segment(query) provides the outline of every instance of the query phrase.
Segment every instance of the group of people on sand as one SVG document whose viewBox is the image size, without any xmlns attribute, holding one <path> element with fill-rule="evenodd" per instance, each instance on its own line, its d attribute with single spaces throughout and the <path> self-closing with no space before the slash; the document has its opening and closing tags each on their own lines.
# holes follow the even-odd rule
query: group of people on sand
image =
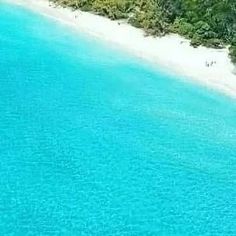
<svg viewBox="0 0 236 236">
<path fill-rule="evenodd" d="M 206 61 L 205 63 L 206 67 L 212 67 L 215 63 L 216 65 L 216 61 L 212 61 L 210 62 Z"/>
</svg>

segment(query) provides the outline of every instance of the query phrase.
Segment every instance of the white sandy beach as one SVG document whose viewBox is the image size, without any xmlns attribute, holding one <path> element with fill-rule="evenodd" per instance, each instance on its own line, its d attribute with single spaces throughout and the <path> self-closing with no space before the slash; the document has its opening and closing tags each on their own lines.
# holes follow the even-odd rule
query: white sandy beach
<svg viewBox="0 0 236 236">
<path fill-rule="evenodd" d="M 143 31 L 133 27 L 125 23 L 118 24 L 118 22 L 109 20 L 109 19 L 86 12 L 76 11 L 59 7 L 55 7 L 46 0 L 5 0 L 5 1 L 17 4 L 21 4 L 38 12 L 61 22 L 93 36 L 95 36 L 121 47 L 137 56 L 152 62 L 157 63 L 160 67 L 167 68 L 175 73 L 179 73 L 202 84 L 210 88 L 212 88 L 236 98 L 236 75 L 232 73 L 235 69 L 235 66 L 230 62 L 227 49 L 219 50 L 202 47 L 196 48 L 191 47 L 188 40 L 184 39 L 177 35 L 171 35 L 160 38 L 146 37 Z M 206 62 L 210 62 L 214 61 L 217 63 L 210 67 L 206 67 Z"/>
</svg>

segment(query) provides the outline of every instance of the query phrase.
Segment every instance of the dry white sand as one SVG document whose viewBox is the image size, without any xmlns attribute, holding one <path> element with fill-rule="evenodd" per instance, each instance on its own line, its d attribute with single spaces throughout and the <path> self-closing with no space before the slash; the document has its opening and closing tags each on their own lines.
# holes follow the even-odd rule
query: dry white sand
<svg viewBox="0 0 236 236">
<path fill-rule="evenodd" d="M 104 17 L 98 16 L 90 13 L 78 11 L 74 11 L 60 7 L 56 7 L 47 0 L 5 0 L 5 1 L 23 5 L 29 8 L 63 23 L 76 28 L 79 30 L 97 37 L 119 46 L 137 56 L 150 61 L 156 63 L 161 67 L 166 68 L 170 71 L 184 75 L 185 78 L 189 78 L 206 86 L 212 88 L 236 98 L 236 76 L 234 73 L 235 67 L 230 61 L 228 54 L 228 49 L 219 50 L 202 47 L 194 48 L 190 46 L 189 41 L 177 35 L 169 35 L 161 38 L 157 37 L 146 37 L 143 31 L 124 23 L 117 24 L 119 23 L 116 21 L 112 21 Z M 209 67 L 206 66 L 206 62 L 210 62 L 215 61 L 216 63 Z"/>
</svg>

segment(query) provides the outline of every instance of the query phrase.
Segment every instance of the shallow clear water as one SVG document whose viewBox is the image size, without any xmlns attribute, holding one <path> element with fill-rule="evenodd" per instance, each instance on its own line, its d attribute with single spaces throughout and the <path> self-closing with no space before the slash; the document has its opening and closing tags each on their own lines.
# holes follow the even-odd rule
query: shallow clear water
<svg viewBox="0 0 236 236">
<path fill-rule="evenodd" d="M 109 48 L 102 42 L 98 42 L 23 8 L 2 4 L 0 8 L 0 183 L 0 235 L 236 235 L 236 101 L 200 87 L 185 82 L 179 78 L 169 75 L 115 49 Z"/>
</svg>

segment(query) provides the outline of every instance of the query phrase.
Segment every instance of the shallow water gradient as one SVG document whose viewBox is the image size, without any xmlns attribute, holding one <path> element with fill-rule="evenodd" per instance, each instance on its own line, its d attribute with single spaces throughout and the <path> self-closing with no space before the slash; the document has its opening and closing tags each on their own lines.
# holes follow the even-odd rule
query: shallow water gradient
<svg viewBox="0 0 236 236">
<path fill-rule="evenodd" d="M 177 76 L 171 75 L 115 49 L 72 30 L 28 10 L 8 4 L 0 4 L 0 180 L 0 235 L 166 235 L 236 235 L 236 101 L 186 82 Z"/>
</svg>

